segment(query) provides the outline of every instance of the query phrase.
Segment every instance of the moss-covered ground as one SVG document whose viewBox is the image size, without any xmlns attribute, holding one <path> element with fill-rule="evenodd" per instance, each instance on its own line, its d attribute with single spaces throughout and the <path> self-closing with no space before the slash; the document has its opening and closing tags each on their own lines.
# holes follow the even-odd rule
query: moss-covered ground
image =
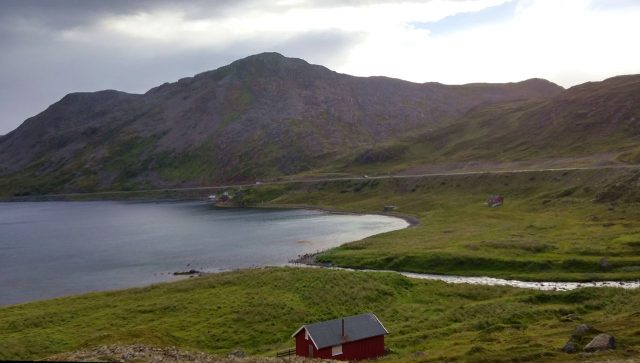
<svg viewBox="0 0 640 363">
<path fill-rule="evenodd" d="M 328 251 L 317 257 L 321 261 L 347 267 L 382 269 L 430 273 L 491 276 L 531 280 L 567 280 L 580 281 L 640 278 L 640 220 L 638 172 L 620 169 L 610 169 L 443 176 L 423 178 L 377 179 L 296 185 L 287 188 L 267 187 L 247 192 L 247 199 L 266 200 L 284 205 L 301 204 L 364 212 L 381 212 L 384 205 L 395 205 L 399 213 L 416 216 L 420 221 L 419 226 L 375 236 Z M 495 208 L 486 207 L 486 199 L 491 194 L 504 195 L 505 205 Z"/>
<path fill-rule="evenodd" d="M 591 324 L 597 331 L 575 338 L 580 348 L 600 330 L 617 337 L 618 349 L 594 356 L 600 359 L 627 359 L 640 355 L 640 291 L 603 288 L 580 289 L 569 292 L 544 292 L 504 287 L 457 285 L 409 279 L 393 273 L 352 272 L 318 269 L 274 268 L 231 272 L 123 291 L 96 293 L 0 308 L 0 359 L 37 359 L 61 352 L 99 345 L 140 343 L 161 346 L 174 346 L 224 355 L 237 348 L 253 355 L 271 355 L 294 344 L 291 334 L 302 324 L 366 311 L 375 313 L 390 331 L 386 342 L 392 353 L 384 359 L 391 361 L 563 361 L 578 360 L 578 356 L 565 354 L 559 350 L 572 335 L 577 323 Z"/>
</svg>

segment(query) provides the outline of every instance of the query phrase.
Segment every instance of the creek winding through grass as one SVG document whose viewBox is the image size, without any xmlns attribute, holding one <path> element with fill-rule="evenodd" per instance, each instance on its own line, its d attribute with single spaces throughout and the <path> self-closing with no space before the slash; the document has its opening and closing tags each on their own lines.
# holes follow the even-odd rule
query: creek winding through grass
<svg viewBox="0 0 640 363">
<path fill-rule="evenodd" d="M 311 268 L 322 268 L 347 271 L 378 272 L 397 273 L 409 278 L 438 281 L 454 284 L 464 284 L 494 286 L 504 286 L 545 291 L 568 291 L 585 287 L 608 287 L 630 289 L 635 289 L 640 288 L 640 281 L 602 281 L 580 282 L 544 281 L 525 281 L 509 279 L 504 279 L 481 276 L 480 277 L 436 274 L 430 274 L 406 272 L 389 270 L 356 269 L 340 267 L 315 265 L 296 263 L 290 263 L 285 265 L 290 267 Z"/>
</svg>

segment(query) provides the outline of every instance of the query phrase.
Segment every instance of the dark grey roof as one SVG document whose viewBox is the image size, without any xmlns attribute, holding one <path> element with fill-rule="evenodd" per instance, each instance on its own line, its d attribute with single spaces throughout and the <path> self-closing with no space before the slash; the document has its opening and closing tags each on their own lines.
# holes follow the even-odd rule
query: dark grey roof
<svg viewBox="0 0 640 363">
<path fill-rule="evenodd" d="M 375 315 L 370 313 L 366 313 L 358 315 L 335 319 L 312 324 L 304 325 L 293 334 L 295 336 L 301 329 L 306 329 L 310 337 L 317 349 L 328 347 L 381 335 L 389 333 Z M 342 320 L 344 319 L 345 332 L 346 338 L 342 339 Z"/>
</svg>

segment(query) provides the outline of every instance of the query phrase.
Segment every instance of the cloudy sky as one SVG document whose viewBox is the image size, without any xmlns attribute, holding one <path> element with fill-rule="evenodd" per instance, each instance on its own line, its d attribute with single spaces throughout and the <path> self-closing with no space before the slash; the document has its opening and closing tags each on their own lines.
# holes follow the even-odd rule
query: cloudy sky
<svg viewBox="0 0 640 363">
<path fill-rule="evenodd" d="M 7 133 L 69 92 L 115 89 L 131 92 L 143 92 L 156 85 L 215 68 L 251 54 L 273 51 L 326 66 L 337 71 L 361 76 L 384 75 L 417 82 L 435 81 L 452 84 L 475 82 L 506 82 L 542 77 L 567 87 L 588 81 L 594 81 L 621 74 L 640 73 L 640 20 L 640 0 L 430 0 L 405 2 L 378 0 L 195 0 L 191 1 L 147 0 L 0 0 L 0 134 Z"/>
</svg>

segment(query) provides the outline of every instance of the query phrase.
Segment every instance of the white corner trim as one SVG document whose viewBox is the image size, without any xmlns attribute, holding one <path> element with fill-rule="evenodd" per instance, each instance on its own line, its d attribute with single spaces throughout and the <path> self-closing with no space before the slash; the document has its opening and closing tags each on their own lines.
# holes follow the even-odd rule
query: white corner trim
<svg viewBox="0 0 640 363">
<path fill-rule="evenodd" d="M 383 328 L 385 330 L 386 334 L 389 334 L 389 332 L 386 328 L 381 322 L 376 315 L 372 313 L 372 314 L 378 322 Z"/>
<path fill-rule="evenodd" d="M 295 333 L 293 333 L 291 337 L 295 337 L 302 329 L 305 329 L 306 335 L 307 333 L 309 337 L 316 349 L 319 350 L 318 346 L 314 340 L 312 335 L 310 334 L 308 334 L 308 330 L 306 329 L 306 325 L 302 325 Z"/>
</svg>

